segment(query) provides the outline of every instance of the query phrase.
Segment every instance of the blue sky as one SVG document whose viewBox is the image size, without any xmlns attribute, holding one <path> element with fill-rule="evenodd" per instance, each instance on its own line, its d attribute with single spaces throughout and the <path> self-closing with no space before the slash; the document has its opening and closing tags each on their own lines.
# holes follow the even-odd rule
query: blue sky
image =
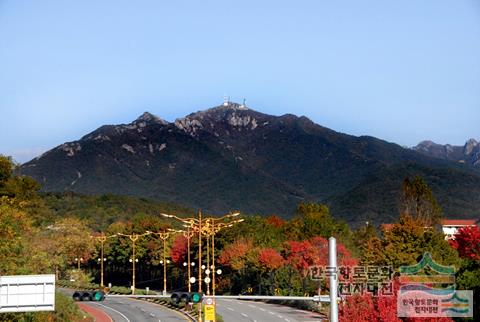
<svg viewBox="0 0 480 322">
<path fill-rule="evenodd" d="M 0 152 L 23 162 L 63 142 L 75 140 L 104 124 L 128 123 L 147 110 L 169 121 L 193 112 L 220 104 L 225 93 L 239 103 L 245 96 L 250 107 L 261 112 L 276 115 L 288 113 L 303 115 L 324 126 L 353 135 L 370 135 L 411 147 L 424 139 L 431 139 L 439 143 L 463 144 L 469 137 L 480 138 L 480 4 L 478 0 L 352 1 L 260 1 L 183 1 L 47 1 L 0 0 Z"/>
</svg>

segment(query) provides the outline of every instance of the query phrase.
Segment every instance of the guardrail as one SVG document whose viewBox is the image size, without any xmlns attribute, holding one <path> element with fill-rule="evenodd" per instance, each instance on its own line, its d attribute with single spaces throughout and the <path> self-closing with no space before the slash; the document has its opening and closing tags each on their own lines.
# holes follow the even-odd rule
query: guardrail
<svg viewBox="0 0 480 322">
<path fill-rule="evenodd" d="M 287 301 L 285 300 L 296 301 L 303 301 L 326 302 L 330 303 L 330 296 L 326 295 L 308 297 L 298 296 L 278 296 L 256 295 L 216 295 L 214 296 L 209 296 L 218 299 L 228 299 L 251 300 L 280 300 Z M 134 298 L 164 298 L 169 299 L 171 294 L 161 295 L 128 295 L 106 294 L 105 297 Z"/>
</svg>

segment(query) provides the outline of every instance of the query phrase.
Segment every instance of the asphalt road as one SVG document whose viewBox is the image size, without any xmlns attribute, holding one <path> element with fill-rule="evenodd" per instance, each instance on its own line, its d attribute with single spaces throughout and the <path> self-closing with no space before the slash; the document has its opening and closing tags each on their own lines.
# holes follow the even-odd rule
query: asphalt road
<svg viewBox="0 0 480 322">
<path fill-rule="evenodd" d="M 217 299 L 216 311 L 223 317 L 225 322 L 297 322 L 318 322 L 327 321 L 326 317 L 319 314 L 307 311 L 299 310 L 295 308 L 274 304 L 269 304 L 262 302 L 224 299 L 224 300 Z"/>
<path fill-rule="evenodd" d="M 180 313 L 169 309 L 159 305 L 144 301 L 126 298 L 107 298 L 101 302 L 81 302 L 94 307 L 100 309 L 106 313 L 116 322 L 181 322 L 190 321 Z"/>
<path fill-rule="evenodd" d="M 89 301 L 81 303 L 101 310 L 111 317 L 114 322 L 181 322 L 190 321 L 189 319 L 180 313 L 160 305 L 141 300 L 134 299 L 125 297 L 125 298 L 106 297 L 104 301 L 98 302 Z M 70 289 L 59 288 L 60 291 L 71 297 L 74 291 Z"/>
<path fill-rule="evenodd" d="M 216 299 L 216 310 L 223 318 L 225 322 L 322 322 L 327 321 L 325 316 L 315 313 L 277 304 L 268 304 L 263 302 L 228 299 Z M 190 321 L 180 313 L 159 305 L 144 301 L 128 298 L 123 298 L 107 297 L 103 302 L 81 302 L 96 308 L 100 309 L 106 313 L 116 322 L 179 322 Z"/>
</svg>

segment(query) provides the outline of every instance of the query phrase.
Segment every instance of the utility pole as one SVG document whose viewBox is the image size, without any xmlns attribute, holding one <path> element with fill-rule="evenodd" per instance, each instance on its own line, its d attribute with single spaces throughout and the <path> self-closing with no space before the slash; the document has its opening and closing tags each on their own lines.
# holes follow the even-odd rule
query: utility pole
<svg viewBox="0 0 480 322">
<path fill-rule="evenodd" d="M 337 292 L 338 288 L 337 267 L 337 254 L 336 239 L 333 237 L 329 237 L 329 269 L 331 270 L 329 279 L 330 283 L 330 322 L 338 322 L 338 313 Z"/>
</svg>

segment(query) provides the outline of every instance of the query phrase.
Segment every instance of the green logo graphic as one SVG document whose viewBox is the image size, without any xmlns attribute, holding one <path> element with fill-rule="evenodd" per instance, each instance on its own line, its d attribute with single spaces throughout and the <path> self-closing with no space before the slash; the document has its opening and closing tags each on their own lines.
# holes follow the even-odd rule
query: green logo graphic
<svg viewBox="0 0 480 322">
<path fill-rule="evenodd" d="M 473 291 L 457 291 L 455 288 L 455 268 L 452 266 L 444 266 L 439 264 L 434 261 L 431 254 L 426 252 L 418 263 L 414 265 L 400 267 L 400 287 L 397 295 L 397 317 L 473 317 Z"/>
</svg>

